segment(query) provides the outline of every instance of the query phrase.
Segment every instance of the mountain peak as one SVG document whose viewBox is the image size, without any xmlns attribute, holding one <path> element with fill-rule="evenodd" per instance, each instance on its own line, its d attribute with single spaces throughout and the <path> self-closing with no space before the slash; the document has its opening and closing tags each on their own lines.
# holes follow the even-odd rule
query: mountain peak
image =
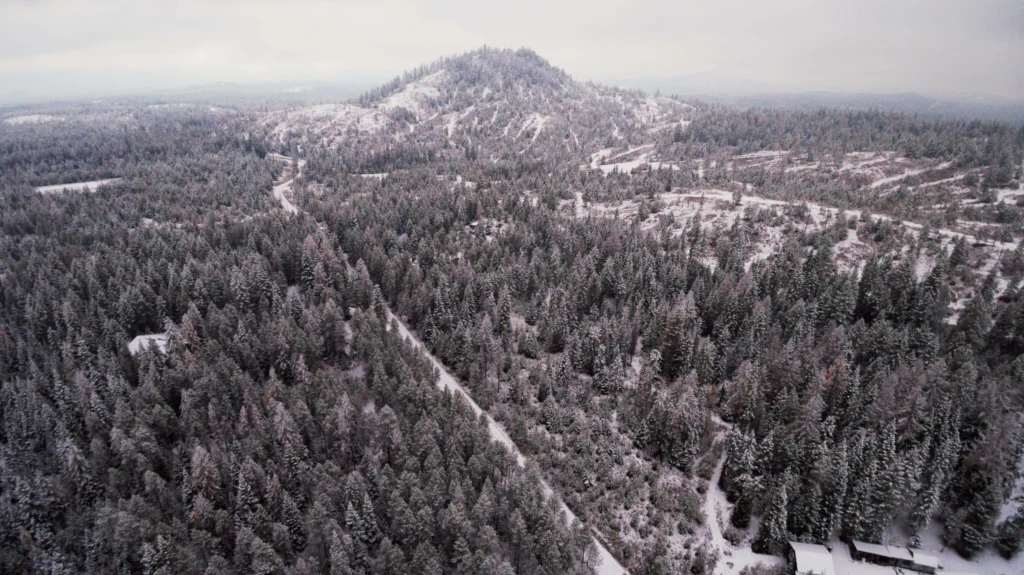
<svg viewBox="0 0 1024 575">
<path fill-rule="evenodd" d="M 573 81 L 565 71 L 551 65 L 548 61 L 531 49 L 523 48 L 516 50 L 484 46 L 475 50 L 454 56 L 443 57 L 429 64 L 415 68 L 364 94 L 358 101 L 363 105 L 370 105 L 402 90 L 408 85 L 443 71 L 449 74 L 456 85 L 479 85 L 494 84 L 493 89 L 516 85 L 562 87 Z"/>
<path fill-rule="evenodd" d="M 288 140 L 323 143 L 332 146 L 359 144 L 369 150 L 388 150 L 416 143 L 430 148 L 438 155 L 474 157 L 481 153 L 495 161 L 565 155 L 578 162 L 607 147 L 648 145 L 661 134 L 667 134 L 690 114 L 691 107 L 672 99 L 578 82 L 530 49 L 513 50 L 484 47 L 467 53 L 444 58 L 417 68 L 363 95 L 357 102 L 323 105 L 271 113 L 266 120 L 275 139 L 284 146 Z"/>
</svg>

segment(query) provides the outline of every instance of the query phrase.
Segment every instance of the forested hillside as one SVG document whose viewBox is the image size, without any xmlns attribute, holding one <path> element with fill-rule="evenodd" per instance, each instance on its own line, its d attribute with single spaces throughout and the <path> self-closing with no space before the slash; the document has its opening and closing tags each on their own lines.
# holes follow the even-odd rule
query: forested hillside
<svg viewBox="0 0 1024 575">
<path fill-rule="evenodd" d="M 595 565 L 592 533 L 634 575 L 780 569 L 788 540 L 898 542 L 939 554 L 948 570 L 965 570 L 980 557 L 1001 574 L 1020 569 L 1024 539 L 1024 256 L 1021 208 L 1024 130 L 999 123 L 936 122 L 880 112 L 738 110 L 580 83 L 529 51 L 484 50 L 423 67 L 352 102 L 252 113 L 185 108 L 70 114 L 58 122 L 0 126 L 0 348 L 0 486 L 0 563 L 6 571 L 277 573 L 589 573 Z M 528 464 L 521 468 L 459 397 L 437 389 L 437 374 L 388 321 L 390 311 L 402 318 L 512 440 Z M 95 193 L 34 191 L 37 186 L 109 178 Z M 127 343 L 146 334 L 167 334 L 168 347 L 131 354 Z M 566 526 L 559 499 L 580 519 Z M 115 128 L 109 116 L 134 118 Z"/>
</svg>

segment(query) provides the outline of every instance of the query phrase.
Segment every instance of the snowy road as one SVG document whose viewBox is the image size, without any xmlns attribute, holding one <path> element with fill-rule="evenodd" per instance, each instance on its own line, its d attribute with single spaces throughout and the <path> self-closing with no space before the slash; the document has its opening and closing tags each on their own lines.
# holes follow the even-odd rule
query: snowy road
<svg viewBox="0 0 1024 575">
<path fill-rule="evenodd" d="M 297 171 L 290 177 L 278 184 L 273 186 L 273 195 L 281 204 L 283 209 L 288 213 L 293 215 L 298 213 L 298 208 L 288 200 L 285 194 L 286 191 L 290 191 L 296 177 L 301 174 L 301 170 L 305 163 L 303 160 L 296 161 L 280 155 L 280 158 L 289 160 L 297 165 Z"/>
<path fill-rule="evenodd" d="M 442 363 L 429 353 L 417 336 L 388 308 L 387 314 L 397 325 L 401 336 L 411 342 L 412 346 L 421 351 L 439 372 L 438 386 L 442 389 L 462 396 L 477 417 L 483 416 L 486 420 L 491 437 L 514 455 L 519 465 L 525 468 L 527 460 L 504 429 L 474 401 L 470 395 L 448 371 Z M 595 575 L 629 575 L 627 571 L 607 549 L 595 535 L 594 541 L 600 561 L 595 570 Z M 285 197 L 284 192 L 290 189 L 295 177 L 300 174 L 305 162 L 298 159 L 296 175 L 273 187 L 274 197 L 280 201 L 283 209 L 290 214 L 296 214 L 299 210 Z M 561 505 L 568 525 L 578 520 L 575 514 L 562 501 Z M 554 491 L 546 481 L 541 478 L 541 487 L 546 497 L 554 496 Z"/>
<path fill-rule="evenodd" d="M 470 395 L 448 371 L 442 363 L 426 350 L 422 343 L 408 327 L 388 309 L 388 316 L 397 323 L 400 335 L 411 342 L 414 347 L 422 352 L 439 372 L 438 386 L 442 389 L 462 396 L 477 417 L 483 416 L 486 420 L 491 437 L 513 454 L 521 467 L 526 467 L 526 459 L 504 429 L 474 401 Z M 622 566 L 596 536 L 594 542 L 601 560 L 595 571 L 597 575 L 628 575 L 628 571 Z M 576 515 L 562 502 L 562 507 L 568 525 L 577 520 Z M 554 492 L 548 483 L 542 479 L 541 486 L 546 496 L 553 496 Z"/>
</svg>

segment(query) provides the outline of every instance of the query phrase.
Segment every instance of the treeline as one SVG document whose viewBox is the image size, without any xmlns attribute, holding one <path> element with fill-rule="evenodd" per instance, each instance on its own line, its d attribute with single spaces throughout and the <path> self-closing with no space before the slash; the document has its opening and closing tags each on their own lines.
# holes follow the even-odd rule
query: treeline
<svg viewBox="0 0 1024 575">
<path fill-rule="evenodd" d="M 1008 184 L 1024 156 L 1024 128 L 1003 123 L 974 121 L 936 121 L 899 113 L 850 111 L 823 108 L 814 112 L 779 109 L 752 108 L 745 110 L 713 105 L 702 105 L 699 113 L 686 129 L 678 128 L 661 145 L 666 155 L 681 154 L 686 158 L 710 157 L 723 150 L 738 154 L 769 150 L 784 150 L 838 158 L 855 151 L 895 151 L 909 158 L 938 158 L 952 160 L 960 167 L 990 166 L 993 187 Z"/>
<path fill-rule="evenodd" d="M 98 106 L 94 109 L 88 107 L 57 121 L 15 126 L 0 122 L 0 188 L 7 189 L 123 177 L 126 171 L 141 165 L 161 162 L 170 163 L 181 157 L 202 155 L 255 154 L 262 158 L 266 151 L 263 135 L 250 117 L 223 112 L 212 112 L 203 107 L 185 106 L 170 108 L 133 107 L 129 108 Z"/>
</svg>

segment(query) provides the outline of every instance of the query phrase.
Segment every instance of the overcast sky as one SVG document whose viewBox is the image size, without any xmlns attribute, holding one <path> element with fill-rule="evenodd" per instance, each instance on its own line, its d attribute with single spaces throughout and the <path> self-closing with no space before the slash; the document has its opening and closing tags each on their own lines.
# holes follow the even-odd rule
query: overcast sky
<svg viewBox="0 0 1024 575">
<path fill-rule="evenodd" d="M 0 79 L 11 90 L 31 91 L 36 83 L 70 91 L 87 89 L 91 82 L 108 83 L 118 90 L 217 81 L 316 81 L 389 76 L 433 59 L 486 45 L 511 48 L 528 47 L 577 78 L 601 80 L 698 74 L 733 79 L 775 91 L 916 92 L 932 95 L 992 95 L 1024 100 L 1024 0 L 503 0 L 242 1 L 235 0 L 0 0 Z"/>
</svg>

